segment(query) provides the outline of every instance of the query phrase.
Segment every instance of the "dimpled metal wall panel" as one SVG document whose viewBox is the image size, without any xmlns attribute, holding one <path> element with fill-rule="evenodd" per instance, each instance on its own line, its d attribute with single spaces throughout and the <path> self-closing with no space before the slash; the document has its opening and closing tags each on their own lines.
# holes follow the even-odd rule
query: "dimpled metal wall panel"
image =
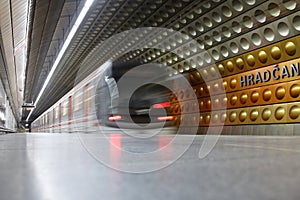
<svg viewBox="0 0 300 200">
<path fill-rule="evenodd" d="M 170 110 L 175 117 L 174 125 L 178 126 L 183 115 L 192 115 L 190 120 L 199 120 L 191 114 L 200 111 L 199 128 L 199 134 L 205 134 L 209 126 L 217 126 L 224 125 L 222 134 L 274 135 L 300 135 L 300 129 L 300 51 L 299 47 L 300 41 L 300 20 L 299 1 L 277 1 L 233 0 L 222 3 L 199 18 L 184 19 L 177 25 L 178 29 L 196 39 L 206 52 L 200 56 L 191 46 L 183 52 L 179 52 L 175 56 L 170 54 L 157 58 L 154 52 L 149 51 L 144 59 L 157 59 L 168 64 L 172 64 L 178 73 L 186 74 L 197 96 L 199 106 L 190 100 L 190 94 L 183 88 L 170 95 L 171 106 Z M 174 46 L 178 45 L 182 39 L 175 36 L 168 41 L 174 41 Z M 180 61 L 180 53 L 190 55 L 188 60 Z M 220 72 L 222 79 L 215 77 L 216 71 Z M 222 89 L 226 91 L 226 95 L 221 95 Z M 216 111 L 212 114 L 212 107 Z M 205 82 L 202 76 L 206 77 Z M 188 123 L 183 125 L 188 127 Z"/>
</svg>

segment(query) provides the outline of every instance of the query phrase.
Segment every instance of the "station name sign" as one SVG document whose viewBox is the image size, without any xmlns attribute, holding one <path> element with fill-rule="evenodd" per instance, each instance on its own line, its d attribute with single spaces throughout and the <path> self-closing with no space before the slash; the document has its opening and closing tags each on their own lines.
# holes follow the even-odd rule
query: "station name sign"
<svg viewBox="0 0 300 200">
<path fill-rule="evenodd" d="M 253 73 L 241 75 L 239 80 L 240 82 L 240 87 L 242 87 L 254 85 L 268 82 L 272 80 L 274 80 L 274 81 L 293 77 L 300 76 L 300 63 L 298 62 L 296 63 L 292 63 L 289 65 L 284 65 L 282 66 L 276 65 L 271 69 L 260 70 Z"/>
</svg>

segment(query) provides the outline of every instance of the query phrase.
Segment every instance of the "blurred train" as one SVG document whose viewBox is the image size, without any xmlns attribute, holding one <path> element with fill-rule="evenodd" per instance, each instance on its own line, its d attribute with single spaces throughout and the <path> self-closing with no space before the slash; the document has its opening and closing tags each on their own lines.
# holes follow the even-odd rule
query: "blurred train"
<svg viewBox="0 0 300 200">
<path fill-rule="evenodd" d="M 128 94 L 125 86 L 121 91 L 118 84 L 119 80 L 128 72 L 132 69 L 140 65 L 140 63 L 135 61 L 125 63 L 117 62 L 107 62 L 83 80 L 57 102 L 30 124 L 32 132 L 56 132 L 61 133 L 66 132 L 70 133 L 77 132 L 96 132 L 100 130 L 99 127 L 114 127 L 127 129 L 136 128 L 144 129 L 145 128 L 151 128 L 171 126 L 174 118 L 170 113 L 169 109 L 170 105 L 169 98 L 171 92 L 167 87 L 155 82 L 142 85 L 135 90 L 132 94 Z M 142 79 L 151 76 L 151 71 L 145 71 L 142 73 L 137 73 L 129 75 L 129 79 L 134 82 L 138 79 Z"/>
</svg>

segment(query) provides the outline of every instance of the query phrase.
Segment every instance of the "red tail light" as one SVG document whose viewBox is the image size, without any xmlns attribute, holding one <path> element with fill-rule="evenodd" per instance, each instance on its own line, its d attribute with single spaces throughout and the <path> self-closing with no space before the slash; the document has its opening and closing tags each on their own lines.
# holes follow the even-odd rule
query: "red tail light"
<svg viewBox="0 0 300 200">
<path fill-rule="evenodd" d="M 163 103 L 154 104 L 153 107 L 154 108 L 163 108 L 170 107 L 170 102 L 161 102 Z"/>
<path fill-rule="evenodd" d="M 122 120 L 122 116 L 120 115 L 114 115 L 116 116 L 111 116 L 107 119 L 110 121 L 115 121 Z"/>
<path fill-rule="evenodd" d="M 160 121 L 170 121 L 174 119 L 174 117 L 172 116 L 165 116 L 161 117 L 158 117 L 157 120 Z"/>
</svg>

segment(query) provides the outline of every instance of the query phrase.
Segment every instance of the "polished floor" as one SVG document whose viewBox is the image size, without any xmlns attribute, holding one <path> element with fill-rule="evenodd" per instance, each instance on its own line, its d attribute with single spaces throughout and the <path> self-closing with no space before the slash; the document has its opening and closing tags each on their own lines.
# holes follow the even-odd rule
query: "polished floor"
<svg viewBox="0 0 300 200">
<path fill-rule="evenodd" d="M 237 199 L 280 200 L 300 199 L 300 137 L 234 136 L 222 136 L 209 154 L 203 159 L 199 159 L 199 151 L 205 136 L 197 136 L 191 145 L 189 144 L 193 136 L 177 136 L 177 142 L 172 135 L 162 135 L 140 138 L 139 139 L 117 133 L 107 134 L 57 134 L 39 133 L 23 134 L 0 135 L 0 200 L 66 200 L 121 199 L 128 200 L 137 199 L 141 200 L 164 199 L 188 199 L 233 200 Z M 143 159 L 140 157 L 154 151 L 155 155 Z M 139 157 L 125 157 L 128 152 L 133 153 Z M 185 153 L 180 151 L 187 149 Z M 180 158 L 176 157 L 184 153 Z"/>
</svg>

